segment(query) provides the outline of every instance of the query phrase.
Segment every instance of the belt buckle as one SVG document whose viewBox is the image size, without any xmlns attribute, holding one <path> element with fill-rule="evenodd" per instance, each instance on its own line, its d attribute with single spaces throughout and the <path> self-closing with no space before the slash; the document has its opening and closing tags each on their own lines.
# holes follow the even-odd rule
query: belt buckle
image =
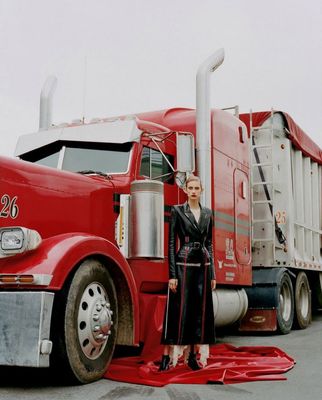
<svg viewBox="0 0 322 400">
<path fill-rule="evenodd" d="M 200 247 L 201 247 L 199 242 L 194 242 L 193 244 L 193 248 L 196 249 L 200 249 Z"/>
</svg>

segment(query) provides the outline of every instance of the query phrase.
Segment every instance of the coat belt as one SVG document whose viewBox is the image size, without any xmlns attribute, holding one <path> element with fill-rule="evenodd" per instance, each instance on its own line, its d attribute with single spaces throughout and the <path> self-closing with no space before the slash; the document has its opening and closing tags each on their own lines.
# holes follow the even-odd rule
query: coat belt
<svg viewBox="0 0 322 400">
<path fill-rule="evenodd" d="M 176 262 L 176 265 L 187 266 L 196 267 L 200 267 L 201 265 L 201 263 L 191 263 L 185 262 L 187 263 L 183 262 Z M 211 264 L 208 262 L 202 265 L 208 266 Z"/>
<path fill-rule="evenodd" d="M 202 249 L 200 248 L 204 247 L 204 243 L 198 242 L 185 242 L 185 244 L 184 245 L 191 248 L 192 249 Z"/>
</svg>

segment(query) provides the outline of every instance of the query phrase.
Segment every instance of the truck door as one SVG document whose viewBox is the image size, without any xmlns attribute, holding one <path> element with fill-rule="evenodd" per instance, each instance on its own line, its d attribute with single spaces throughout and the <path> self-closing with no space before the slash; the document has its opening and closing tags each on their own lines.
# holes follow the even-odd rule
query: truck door
<svg viewBox="0 0 322 400">
<path fill-rule="evenodd" d="M 240 264 L 248 264 L 250 261 L 250 237 L 251 233 L 250 226 L 250 205 L 249 178 L 246 173 L 239 169 L 235 169 L 234 174 L 234 206 L 235 240 L 235 251 L 237 262 Z"/>
</svg>

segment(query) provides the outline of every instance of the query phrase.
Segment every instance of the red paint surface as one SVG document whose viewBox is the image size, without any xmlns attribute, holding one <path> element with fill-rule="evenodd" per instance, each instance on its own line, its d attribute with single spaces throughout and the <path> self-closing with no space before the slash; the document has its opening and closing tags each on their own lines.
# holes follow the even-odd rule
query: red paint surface
<svg viewBox="0 0 322 400">
<path fill-rule="evenodd" d="M 250 251 L 250 198 L 243 202 L 241 196 L 240 187 L 241 181 L 235 182 L 235 171 L 239 170 L 249 187 L 249 139 L 245 138 L 244 144 L 240 140 L 240 134 L 238 128 L 242 125 L 240 121 L 228 113 L 221 110 L 212 110 L 212 183 L 213 203 L 211 207 L 214 212 L 214 252 L 217 283 L 221 285 L 234 285 L 239 286 L 252 285 L 252 275 Z M 159 124 L 172 130 L 190 132 L 196 137 L 196 110 L 181 108 L 171 109 L 152 112 L 137 115 L 140 119 Z M 232 240 L 234 251 L 233 259 L 226 260 L 226 240 Z M 236 233 L 241 219 L 248 227 L 248 234 Z"/>
</svg>

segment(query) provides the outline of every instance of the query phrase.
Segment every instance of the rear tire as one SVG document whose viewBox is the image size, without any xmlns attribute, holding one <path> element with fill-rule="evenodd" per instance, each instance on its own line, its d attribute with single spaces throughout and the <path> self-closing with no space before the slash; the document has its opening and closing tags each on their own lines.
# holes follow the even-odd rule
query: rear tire
<svg viewBox="0 0 322 400">
<path fill-rule="evenodd" d="M 297 276 L 295 286 L 295 308 L 296 312 L 295 315 L 296 317 L 294 321 L 296 328 L 303 329 L 307 328 L 311 322 L 312 314 L 312 309 L 311 292 L 309 282 L 307 276 L 305 272 L 300 272 Z"/>
<path fill-rule="evenodd" d="M 322 307 L 322 272 L 317 272 L 312 275 L 311 283 L 313 290 L 313 294 L 312 292 L 313 298 L 313 306 L 315 310 L 321 309 Z"/>
<path fill-rule="evenodd" d="M 101 378 L 104 374 L 111 360 L 114 350 L 117 332 L 117 299 L 114 284 L 105 266 L 95 259 L 88 259 L 81 264 L 68 285 L 57 295 L 54 306 L 53 325 L 51 330 L 53 339 L 53 359 L 54 369 L 67 383 L 89 383 Z"/>
<path fill-rule="evenodd" d="M 294 299 L 293 288 L 290 276 L 286 271 L 281 276 L 279 284 L 278 296 L 277 319 L 277 324 L 278 332 L 284 334 L 288 334 L 291 330 L 293 324 L 294 314 Z"/>
</svg>

